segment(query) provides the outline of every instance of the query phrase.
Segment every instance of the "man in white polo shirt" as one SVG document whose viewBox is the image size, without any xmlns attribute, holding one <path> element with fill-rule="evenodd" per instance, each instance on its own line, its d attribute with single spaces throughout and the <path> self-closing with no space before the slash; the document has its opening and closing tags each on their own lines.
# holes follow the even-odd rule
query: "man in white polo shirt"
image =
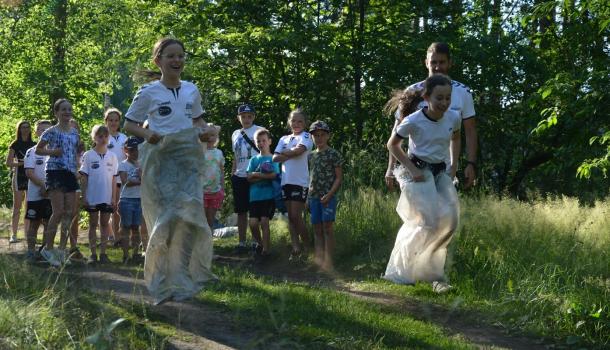
<svg viewBox="0 0 610 350">
<path fill-rule="evenodd" d="M 464 188 L 469 188 L 474 185 L 476 174 L 476 170 L 477 150 L 478 146 L 475 117 L 475 112 L 471 90 L 462 83 L 452 80 L 452 85 L 451 104 L 449 109 L 458 113 L 462 119 L 463 127 L 466 139 L 466 145 L 467 163 L 464 172 L 465 181 Z M 447 76 L 452 64 L 449 47 L 446 43 L 436 42 L 430 45 L 428 49 L 425 64 L 428 70 L 428 75 L 441 74 L 446 74 Z M 396 160 L 393 156 L 390 155 L 385 178 L 387 186 L 391 189 L 394 187 L 395 180 L 393 174 L 393 170 Z M 423 81 L 407 87 L 406 89 L 423 90 Z M 422 108 L 427 104 L 423 101 L 418 108 Z M 394 130 L 400 122 L 398 119 L 395 121 Z M 397 110 L 396 116 L 400 115 Z"/>
</svg>

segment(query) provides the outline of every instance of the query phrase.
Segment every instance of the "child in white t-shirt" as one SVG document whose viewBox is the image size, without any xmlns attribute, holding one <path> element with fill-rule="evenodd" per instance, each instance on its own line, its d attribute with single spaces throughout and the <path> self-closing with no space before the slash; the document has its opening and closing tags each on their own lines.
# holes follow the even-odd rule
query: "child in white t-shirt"
<svg viewBox="0 0 610 350">
<path fill-rule="evenodd" d="M 122 186 L 120 194 L 119 207 L 121 222 L 120 240 L 123 251 L 123 263 L 130 262 L 129 253 L 130 242 L 133 249 L 131 262 L 138 263 L 142 262 L 142 256 L 139 252 L 141 239 L 140 233 L 140 229 L 142 214 L 140 190 L 141 180 L 141 169 L 138 160 L 138 146 L 144 140 L 133 136 L 128 138 L 123 147 L 126 159 L 119 164 L 119 175 L 121 180 Z M 131 231 L 131 240 L 129 234 Z"/>
<path fill-rule="evenodd" d="M 216 212 L 221 209 L 225 194 L 224 191 L 224 168 L 225 160 L 222 151 L 217 148 L 219 138 L 220 126 L 209 124 L 207 126 L 215 131 L 210 135 L 207 144 L 207 148 L 205 154 L 205 160 L 204 205 L 204 212 L 208 224 L 212 230 L 213 228 Z"/>
<path fill-rule="evenodd" d="M 122 114 L 120 110 L 116 108 L 108 108 L 104 114 L 104 124 L 108 127 L 110 134 L 108 146 L 108 150 L 114 153 L 117 158 L 119 165 L 124 161 L 126 157 L 124 153 L 123 148 L 127 140 L 127 136 L 120 132 L 120 125 Z M 120 218 L 119 211 L 115 211 L 111 217 L 112 227 L 111 225 L 112 230 L 109 237 L 109 240 L 115 240 L 114 236 L 119 234 L 120 226 Z M 118 176 L 115 191 L 117 192 L 114 197 L 118 200 L 119 196 L 118 194 L 121 189 L 121 180 Z M 116 208 L 118 203 L 114 203 Z M 115 242 L 116 245 L 119 242 Z"/>
<path fill-rule="evenodd" d="M 99 260 L 96 251 L 97 240 L 96 233 L 98 222 L 100 226 L 101 243 L 99 261 L 100 263 L 111 263 L 106 253 L 106 248 L 108 237 L 110 230 L 109 222 L 110 216 L 116 209 L 113 203 L 116 203 L 114 187 L 116 187 L 116 183 L 118 172 L 118 164 L 116 156 L 111 152 L 107 148 L 109 136 L 109 131 L 107 127 L 103 125 L 95 125 L 92 130 L 91 135 L 94 141 L 94 147 L 90 150 L 84 153 L 80 170 L 82 187 L 83 206 L 90 216 L 89 237 L 89 243 L 91 254 L 87 263 L 94 264 Z"/>
<path fill-rule="evenodd" d="M 34 262 L 36 258 L 35 253 L 35 248 L 37 231 L 41 223 L 46 227 L 49 219 L 52 213 L 52 207 L 45 186 L 45 167 L 48 156 L 36 154 L 36 145 L 26 151 L 24 159 L 24 165 L 25 173 L 28 179 L 27 202 L 27 208 L 25 218 L 29 220 L 28 230 L 26 235 L 28 251 L 26 257 L 29 262 Z M 36 134 L 39 138 L 48 128 L 52 126 L 51 122 L 47 120 L 42 120 L 36 123 Z"/>
<path fill-rule="evenodd" d="M 296 109 L 289 114 L 288 123 L 292 132 L 292 134 L 281 137 L 274 152 L 273 161 L 282 163 L 282 195 L 287 207 L 292 246 L 291 261 L 295 261 L 300 259 L 301 254 L 309 243 L 309 239 L 303 218 L 303 214 L 307 197 L 309 183 L 308 156 L 313 147 L 311 135 L 306 131 L 307 125 L 307 116 L 302 110 Z"/>
<path fill-rule="evenodd" d="M 399 232 L 385 272 L 384 278 L 396 283 L 413 284 L 419 281 L 432 282 L 434 292 L 443 292 L 450 289 L 444 269 L 448 246 L 458 225 L 459 203 L 456 190 L 452 181 L 456 173 L 460 143 L 461 120 L 458 114 L 448 109 L 451 103 L 452 84 L 449 78 L 443 75 L 432 75 L 425 80 L 422 95 L 428 106 L 404 117 L 393 133 L 387 144 L 389 151 L 402 165 L 394 171 L 401 187 L 401 197 L 396 208 L 404 223 Z M 416 100 L 416 96 L 401 94 L 396 96 L 389 102 L 398 101 L 398 105 L 403 112 Z M 409 139 L 408 154 L 403 150 L 401 146 L 405 138 Z M 449 169 L 446 169 L 445 161 L 448 157 L 451 161 Z"/>
</svg>

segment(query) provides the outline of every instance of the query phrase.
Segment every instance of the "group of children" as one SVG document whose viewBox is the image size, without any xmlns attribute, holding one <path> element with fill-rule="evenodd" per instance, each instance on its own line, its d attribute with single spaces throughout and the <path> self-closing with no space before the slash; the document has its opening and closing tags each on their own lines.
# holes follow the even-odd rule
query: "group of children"
<svg viewBox="0 0 610 350">
<path fill-rule="evenodd" d="M 153 62 L 161 71 L 147 74 L 157 80 L 139 89 L 126 115 L 125 130 L 134 136 L 129 138 L 118 132 L 121 112 L 110 108 L 105 115 L 106 125 L 96 125 L 90 134 L 95 145 L 85 153 L 77 129 L 73 124 L 71 103 L 64 99 L 57 100 L 52 108 L 58 124 L 42 121 L 37 124 L 38 144 L 34 146 L 22 122 L 6 163 L 15 168 L 22 167 L 28 180 L 28 258 L 35 259 L 36 229 L 47 219 L 41 256 L 54 266 L 67 262 L 65 251 L 69 235 L 72 257 L 79 255 L 75 235 L 70 228 L 78 211 L 78 190 L 82 188 L 82 204 L 90 216 L 89 239 L 91 252 L 89 262 L 107 263 L 106 246 L 112 229 L 108 223 L 118 207 L 120 215 L 112 218 L 113 224 L 120 226 L 123 261 L 140 260 L 138 226 L 147 232 L 142 214 L 151 225 L 144 270 L 145 281 L 156 303 L 193 297 L 208 280 L 217 279 L 211 271 L 212 245 L 210 227 L 224 200 L 224 156 L 217 147 L 220 127 L 205 122 L 200 93 L 195 85 L 180 79 L 186 57 L 183 43 L 173 38 L 161 38 L 153 48 Z M 460 145 L 459 133 L 462 121 L 452 106 L 457 101 L 472 101 L 470 92 L 444 75 L 450 65 L 448 48 L 435 42 L 431 47 L 426 62 L 431 75 L 416 88 L 397 93 L 387 104 L 388 110 L 396 111 L 396 124 L 387 145 L 391 153 L 386 179 L 391 183 L 395 177 L 401 185 L 401 196 L 397 209 L 404 223 L 397 237 L 384 278 L 399 283 L 414 283 L 421 280 L 434 282 L 437 292 L 449 289 L 444 270 L 448 245 L 457 227 L 459 206 L 452 180 L 455 176 Z M 237 118 L 242 127 L 232 132 L 231 143 L 234 156 L 231 172 L 231 182 L 239 235 L 238 254 L 250 251 L 245 241 L 248 223 L 254 240 L 253 249 L 258 259 L 267 260 L 271 251 L 269 222 L 275 214 L 276 187 L 281 188 L 281 198 L 287 210 L 292 249 L 289 260 L 300 261 L 311 244 L 304 221 L 304 211 L 308 207 L 315 235 L 314 261 L 325 270 L 332 270 L 334 245 L 333 226 L 337 205 L 337 192 L 341 184 L 343 159 L 340 154 L 329 146 L 330 128 L 326 122 L 317 121 L 308 126 L 307 115 L 300 109 L 293 110 L 287 118 L 290 134 L 281 137 L 272 153 L 272 133 L 255 124 L 256 112 L 251 104 L 238 106 Z M 16 196 L 23 190 L 24 175 L 17 170 L 13 183 Z M 56 232 L 61 224 L 60 250 L 53 249 Z M 474 158 L 468 158 L 469 180 L 474 180 Z M 98 258 L 96 229 L 99 221 L 101 235 L 100 254 Z M 401 148 L 404 138 L 410 139 L 408 153 Z M 462 100 L 451 97 L 462 90 L 466 91 Z M 462 114 L 462 119 L 472 118 L 473 108 L 471 113 Z M 134 250 L 131 259 L 128 254 L 130 246 Z M 477 147 L 469 147 L 469 156 Z M 394 168 L 396 159 L 402 166 Z"/>
<path fill-rule="evenodd" d="M 324 121 L 316 121 L 308 128 L 307 115 L 300 109 L 292 110 L 287 120 L 291 133 L 281 137 L 272 153 L 272 134 L 266 129 L 255 124 L 256 112 L 254 107 L 248 103 L 238 106 L 237 118 L 242 127 L 232 133 L 232 148 L 234 155 L 231 178 L 233 190 L 234 210 L 238 216 L 238 224 L 239 242 L 236 248 L 237 253 L 246 253 L 249 249 L 246 244 L 246 233 L 248 222 L 254 241 L 253 247 L 257 257 L 264 261 L 270 256 L 270 233 L 269 222 L 273 217 L 276 210 L 276 187 L 281 188 L 281 199 L 287 211 L 292 250 L 289 260 L 296 261 L 300 258 L 311 242 L 302 216 L 307 205 L 310 212 L 315 234 L 315 262 L 328 271 L 333 268 L 332 253 L 334 249 L 333 224 L 335 218 L 337 203 L 335 195 L 342 181 L 342 169 L 343 161 L 341 155 L 329 146 L 330 128 Z M 273 186 L 279 180 L 281 186 Z"/>
<path fill-rule="evenodd" d="M 28 259 L 35 260 L 40 256 L 56 267 L 72 259 L 83 259 L 77 247 L 77 234 L 70 234 L 71 226 L 78 230 L 79 203 L 89 215 L 89 263 L 108 263 L 107 246 L 115 231 L 123 253 L 123 262 L 142 261 L 140 227 L 144 224 L 140 199 L 141 170 L 138 159 L 138 146 L 144 141 L 136 136 L 128 137 L 119 131 L 121 112 L 113 108 L 107 110 L 104 117 L 105 125 L 96 125 L 91 129 L 92 148 L 84 152 L 78 129 L 72 118 L 72 108 L 69 101 L 61 98 L 53 107 L 58 122 L 54 126 L 48 119 L 36 123 L 36 135 L 41 139 L 37 144 L 32 142 L 23 157 L 23 163 L 14 164 L 23 169 L 28 181 L 26 218 L 28 222 L 27 233 Z M 276 182 L 281 180 L 281 196 L 287 209 L 292 248 L 290 260 L 299 259 L 310 243 L 303 217 L 304 208 L 309 207 L 315 235 L 315 262 L 325 269 L 333 269 L 332 254 L 334 247 L 333 226 L 337 204 L 336 194 L 342 181 L 342 156 L 329 146 L 330 129 L 327 123 L 318 120 L 307 129 L 307 117 L 302 110 L 293 110 L 287 119 L 292 134 L 281 137 L 273 153 L 271 152 L 273 139 L 270 131 L 253 123 L 256 116 L 255 108 L 250 103 L 238 106 L 237 119 L 242 127 L 232 134 L 232 148 L 235 155 L 232 170 L 234 209 L 237 214 L 247 218 L 254 242 L 253 249 L 258 259 L 266 260 L 271 253 L 270 222 L 276 211 Z M 210 130 L 205 154 L 204 211 L 208 224 L 212 225 L 224 199 L 224 155 L 218 147 L 220 127 L 209 123 Z M 43 247 L 35 250 L 36 234 L 41 223 L 44 224 Z M 237 253 L 248 252 L 245 234 L 241 234 Z M 53 249 L 57 226 L 61 226 L 60 249 Z M 72 249 L 65 253 L 69 237 Z M 22 121 L 17 128 L 21 130 L 26 123 Z M 100 242 L 98 247 L 97 230 L 99 226 Z M 238 230 L 245 233 L 246 225 Z M 129 256 L 130 247 L 134 252 Z"/>
<path fill-rule="evenodd" d="M 52 108 L 58 123 L 54 125 L 48 120 L 42 120 L 36 123 L 36 131 L 39 141 L 26 150 L 22 160 L 13 167 L 25 173 L 27 185 L 27 199 L 25 221 L 28 260 L 33 261 L 41 258 L 55 266 L 84 258 L 77 247 L 80 206 L 89 213 L 89 243 L 91 254 L 88 259 L 88 263 L 109 263 L 106 253 L 108 239 L 116 232 L 118 242 L 122 244 L 124 256 L 123 261 L 141 261 L 139 231 L 142 215 L 139 203 L 139 187 L 138 145 L 143 141 L 134 137 L 128 138 L 119 131 L 120 110 L 110 109 L 105 112 L 105 125 L 95 125 L 91 132 L 93 148 L 85 152 L 80 136 L 77 123 L 72 118 L 72 107 L 69 101 L 60 98 Z M 36 250 L 36 236 L 41 223 L 44 228 L 42 245 Z M 31 140 L 31 134 L 22 131 L 27 122 L 20 122 L 18 126 L 19 136 Z M 96 232 L 99 225 L 101 236 L 100 255 L 98 261 Z M 114 223 L 121 228 L 113 230 L 110 224 L 111 215 L 120 212 L 120 219 L 112 219 Z M 60 231 L 59 249 L 53 249 L 58 227 Z M 129 230 L 131 234 L 132 256 L 127 255 L 130 248 Z M 15 229 L 10 242 L 16 242 Z M 70 250 L 65 252 L 69 238 Z M 16 156 L 9 153 L 9 159 Z"/>
</svg>

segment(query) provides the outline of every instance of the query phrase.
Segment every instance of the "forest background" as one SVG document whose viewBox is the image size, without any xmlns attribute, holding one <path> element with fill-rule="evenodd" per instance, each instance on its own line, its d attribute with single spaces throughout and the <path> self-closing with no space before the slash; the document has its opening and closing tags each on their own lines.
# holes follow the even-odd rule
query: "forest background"
<svg viewBox="0 0 610 350">
<path fill-rule="evenodd" d="M 610 168 L 610 40 L 610 7 L 605 0 L 576 1 L 504 0 L 387 1 L 369 0 L 250 1 L 30 0 L 5 0 L 0 3 L 0 153 L 6 154 L 19 120 L 33 121 L 52 117 L 50 105 L 60 96 L 70 99 L 85 135 L 92 125 L 101 122 L 104 108 L 110 105 L 126 111 L 138 86 L 143 83 L 132 78 L 137 69 L 153 68 L 150 57 L 152 45 L 160 36 L 171 35 L 183 40 L 189 53 L 184 79 L 194 81 L 202 92 L 207 121 L 222 125 L 221 148 L 231 164 L 230 133 L 237 128 L 236 107 L 242 101 L 252 102 L 257 108 L 257 124 L 269 127 L 277 139 L 286 132 L 286 118 L 290 109 L 301 105 L 313 120 L 324 118 L 335 132 L 331 143 L 345 154 L 347 180 L 354 185 L 381 188 L 385 169 L 385 146 L 393 120 L 380 112 L 391 91 L 426 78 L 424 60 L 427 46 L 434 41 L 447 41 L 453 49 L 452 78 L 469 86 L 474 93 L 480 146 L 478 191 L 522 199 L 559 194 L 578 197 L 583 204 L 607 197 L 610 190 L 607 173 Z M 0 204 L 9 205 L 11 200 L 8 168 L 0 167 Z"/>
</svg>

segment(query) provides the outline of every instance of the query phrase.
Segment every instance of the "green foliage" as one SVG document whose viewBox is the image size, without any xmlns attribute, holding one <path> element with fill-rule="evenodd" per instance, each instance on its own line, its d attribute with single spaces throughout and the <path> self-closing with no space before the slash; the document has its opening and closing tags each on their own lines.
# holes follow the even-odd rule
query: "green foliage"
<svg viewBox="0 0 610 350">
<path fill-rule="evenodd" d="M 151 46 L 159 36 L 172 35 L 183 40 L 190 55 L 184 77 L 200 86 L 209 120 L 223 127 L 221 147 L 230 162 L 229 135 L 239 127 L 234 116 L 238 102 L 253 102 L 258 109 L 257 124 L 267 126 L 277 138 L 287 132 L 285 120 L 291 108 L 302 105 L 312 120 L 325 119 L 335 131 L 333 142 L 355 153 L 374 152 L 375 157 L 385 157 L 379 152 L 389 135 L 392 121 L 382 116 L 381 109 L 391 90 L 421 80 L 428 74 L 422 63 L 430 41 L 449 41 L 453 50 L 452 78 L 468 85 L 474 91 L 480 140 L 479 186 L 483 191 L 523 197 L 530 192 L 563 193 L 591 201 L 608 195 L 606 144 L 588 141 L 607 133 L 609 95 L 607 38 L 610 19 L 607 5 L 603 0 L 526 2 L 453 1 L 448 4 L 413 1 L 239 1 L 103 1 L 31 0 L 0 8 L 0 60 L 7 63 L 0 68 L 0 114 L 6 117 L 1 121 L 0 151 L 4 151 L 9 141 L 7 125 L 21 119 L 34 120 L 50 116 L 51 101 L 61 93 L 73 101 L 76 116 L 85 131 L 100 121 L 106 95 L 113 105 L 126 110 L 140 81 L 133 81 L 132 76 L 137 70 L 155 68 L 150 59 Z M 362 173 L 357 183 L 381 187 L 383 165 Z M 0 172 L 0 203 L 10 204 L 7 174 Z M 58 11 L 65 4 L 65 15 Z"/>
</svg>

